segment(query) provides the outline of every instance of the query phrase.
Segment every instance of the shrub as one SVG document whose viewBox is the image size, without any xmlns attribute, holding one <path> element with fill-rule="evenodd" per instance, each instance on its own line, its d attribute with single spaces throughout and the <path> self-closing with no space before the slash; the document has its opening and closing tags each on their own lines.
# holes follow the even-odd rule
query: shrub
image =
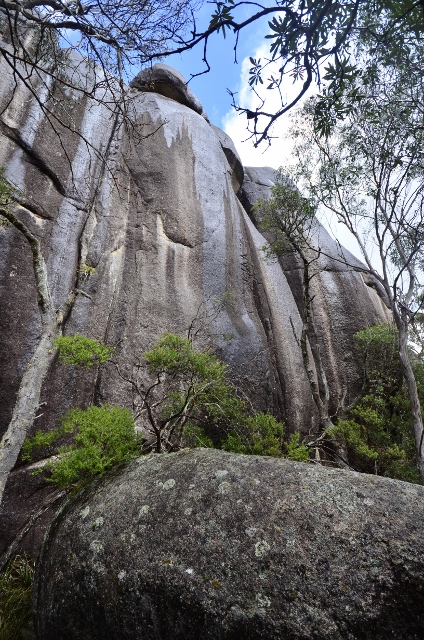
<svg viewBox="0 0 424 640">
<path fill-rule="evenodd" d="M 181 447 L 194 448 L 202 447 L 205 448 L 214 448 L 213 441 L 205 433 L 203 428 L 197 425 L 190 423 L 184 427 Z"/>
<path fill-rule="evenodd" d="M 310 458 L 310 452 L 306 445 L 300 442 L 300 433 L 293 433 L 285 444 L 286 449 L 288 458 L 294 461 L 301 462 L 308 462 Z"/>
<path fill-rule="evenodd" d="M 49 462 L 43 467 L 51 472 L 48 480 L 64 487 L 77 483 L 85 483 L 96 476 L 101 475 L 114 466 L 127 461 L 140 452 L 141 444 L 141 438 L 135 431 L 133 419 L 130 411 L 123 408 L 106 404 L 101 407 L 91 406 L 84 410 L 78 409 L 72 409 L 61 419 L 61 427 L 53 432 L 47 434 L 37 433 L 34 438 L 28 439 L 24 446 L 27 459 L 31 456 L 35 448 L 47 443 L 49 446 L 55 440 L 67 434 L 73 434 L 73 441 L 70 445 L 59 447 L 56 459 Z"/>
<path fill-rule="evenodd" d="M 251 417 L 246 418 L 245 423 L 234 428 L 220 443 L 220 448 L 236 453 L 256 455 L 267 455 L 277 457 L 282 457 L 281 443 L 284 431 L 284 425 L 276 420 L 276 418 L 269 413 L 259 413 Z"/>
<path fill-rule="evenodd" d="M 54 344 L 58 349 L 60 362 L 64 364 L 71 364 L 87 368 L 108 362 L 113 353 L 113 348 L 107 346 L 97 340 L 85 337 L 77 333 L 73 336 L 62 336 L 55 339 Z"/>
</svg>

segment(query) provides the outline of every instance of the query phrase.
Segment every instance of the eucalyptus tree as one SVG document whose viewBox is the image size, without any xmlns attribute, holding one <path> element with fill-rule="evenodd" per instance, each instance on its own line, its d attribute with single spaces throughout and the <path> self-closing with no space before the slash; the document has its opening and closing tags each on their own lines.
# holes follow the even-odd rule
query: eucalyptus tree
<svg viewBox="0 0 424 640">
<path fill-rule="evenodd" d="M 301 320 L 300 333 L 296 331 L 292 322 L 293 333 L 300 349 L 312 396 L 319 418 L 319 427 L 316 433 L 309 435 L 307 447 L 315 450 L 316 461 L 321 460 L 321 452 L 342 467 L 349 467 L 345 452 L 339 442 L 328 438 L 328 431 L 334 428 L 334 417 L 330 413 L 330 388 L 321 353 L 313 305 L 313 279 L 319 275 L 322 264 L 320 258 L 324 254 L 317 238 L 318 227 L 316 218 L 317 202 L 313 197 L 304 197 L 289 174 L 280 169 L 275 175 L 270 197 L 258 200 L 254 207 L 254 214 L 260 230 L 264 233 L 267 241 L 263 249 L 268 258 L 280 258 L 292 253 L 300 262 L 300 270 L 302 299 L 299 309 Z"/>
<path fill-rule="evenodd" d="M 424 75 L 417 71 L 423 58 L 414 54 L 412 59 L 406 55 L 403 60 L 392 64 L 388 61 L 378 65 L 367 59 L 343 98 L 343 114 L 337 114 L 325 136 L 315 124 L 321 116 L 319 98 L 309 102 L 298 118 L 295 133 L 297 141 L 295 150 L 297 183 L 307 197 L 312 198 L 349 230 L 364 259 L 364 271 L 369 273 L 382 285 L 399 334 L 399 356 L 408 391 L 414 428 L 419 471 L 424 479 L 423 420 L 408 344 L 408 333 L 422 309 L 424 286 Z"/>
</svg>

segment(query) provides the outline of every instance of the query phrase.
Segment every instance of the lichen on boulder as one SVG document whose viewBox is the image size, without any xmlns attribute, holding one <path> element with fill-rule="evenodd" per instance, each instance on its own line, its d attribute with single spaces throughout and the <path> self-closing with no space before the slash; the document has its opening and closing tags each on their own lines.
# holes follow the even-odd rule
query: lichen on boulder
<svg viewBox="0 0 424 640">
<path fill-rule="evenodd" d="M 39 640 L 67 639 L 162 640 L 311 639 L 410 639 L 424 637 L 424 535 L 422 527 L 424 512 L 424 488 L 392 480 L 272 458 L 231 454 L 214 450 L 197 449 L 170 454 L 145 456 L 88 488 L 62 508 L 49 531 L 40 556 L 35 587 L 36 623 Z"/>
</svg>

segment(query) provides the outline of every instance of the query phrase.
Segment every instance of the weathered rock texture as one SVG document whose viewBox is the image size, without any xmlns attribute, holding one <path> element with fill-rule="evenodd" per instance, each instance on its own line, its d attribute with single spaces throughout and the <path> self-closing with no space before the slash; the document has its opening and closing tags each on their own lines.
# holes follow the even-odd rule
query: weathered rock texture
<svg viewBox="0 0 424 640">
<path fill-rule="evenodd" d="M 176 454 L 143 456 L 103 483 L 91 487 L 61 511 L 52 525 L 42 549 L 35 588 L 37 629 L 39 640 L 102 640 L 106 637 L 116 640 L 256 640 L 260 638 L 294 640 L 357 640 L 420 639 L 424 633 L 424 488 L 387 479 L 270 458 L 237 455 L 211 450 L 185 450 Z"/>
<path fill-rule="evenodd" d="M 157 63 L 153 67 L 144 69 L 130 82 L 130 87 L 145 92 L 153 92 L 165 96 L 182 104 L 188 107 L 204 117 L 207 121 L 208 118 L 199 100 L 192 92 L 188 86 L 185 79 L 179 71 L 165 64 Z"/>
<path fill-rule="evenodd" d="M 385 303 L 386 295 L 380 283 L 370 275 L 360 272 L 363 265 L 357 258 L 332 238 L 324 227 L 316 220 L 311 230 L 309 241 L 317 251 L 310 256 L 315 259 L 319 251 L 319 257 L 311 266 L 311 272 L 316 271 L 310 285 L 311 289 L 313 321 L 316 333 L 316 342 L 313 347 L 319 346 L 323 358 L 324 366 L 331 389 L 330 414 L 336 415 L 340 407 L 340 402 L 346 392 L 345 401 L 349 404 L 355 384 L 360 376 L 357 365 L 352 339 L 353 334 L 359 330 L 359 323 L 365 319 L 363 315 L 364 311 L 368 318 L 374 317 L 370 324 L 389 321 L 390 317 Z M 266 199 L 270 197 L 275 171 L 269 167 L 246 167 L 240 199 L 251 218 L 256 223 L 252 208 L 259 198 Z M 301 314 L 303 307 L 303 270 L 300 258 L 290 251 L 281 257 L 279 262 Z M 368 319 L 363 326 L 368 326 Z"/>
<path fill-rule="evenodd" d="M 18 215 L 40 239 L 49 274 L 50 291 L 58 307 L 75 286 L 85 293 L 78 296 L 64 328 L 66 335 L 78 332 L 116 346 L 115 360 L 128 377 L 141 356 L 165 331 L 184 334 L 197 314 L 209 313 L 204 339 L 233 369 L 237 379 L 258 409 L 269 409 L 286 421 L 288 429 L 307 433 L 317 425 L 317 417 L 295 332 L 300 333 L 295 267 L 268 262 L 262 254 L 264 240 L 235 196 L 244 173 L 229 137 L 213 128 L 200 113 L 178 74 L 157 66 L 151 71 L 163 80 L 148 91 L 137 82 L 127 92 L 132 126 L 122 126 L 118 114 L 109 109 L 113 101 L 85 63 L 72 54 L 63 73 L 86 89 L 94 88 L 95 100 L 55 84 L 48 99 L 49 78 L 39 87 L 39 97 L 55 110 L 62 109 L 61 116 L 69 128 L 59 127 L 60 141 L 39 105 L 24 87 L 16 88 L 8 67 L 0 68 L 0 166 L 6 166 L 6 176 L 24 193 Z M 30 250 L 25 240 L 14 228 L 1 226 L 0 231 L 0 287 L 2 306 L 0 317 L 0 432 L 8 425 L 21 377 L 39 340 L 40 328 Z M 317 310 L 323 354 L 330 378 L 333 407 L 359 383 L 360 369 L 354 358 L 352 334 L 387 317 L 379 295 L 351 268 L 341 268 L 329 259 L 317 286 Z M 107 401 L 133 408 L 135 399 L 131 385 L 119 377 L 113 365 L 97 370 L 84 371 L 54 363 L 46 378 L 35 428 L 51 429 L 68 408 Z M 36 489 L 41 495 L 49 490 L 35 485 L 23 466 L 12 474 L 1 514 L 0 550 L 24 521 Z M 242 193 L 248 194 L 248 185 L 263 184 L 254 177 L 262 170 L 248 170 Z M 213 321 L 217 301 L 225 301 L 224 309 Z M 273 170 L 265 170 L 268 188 Z"/>
</svg>

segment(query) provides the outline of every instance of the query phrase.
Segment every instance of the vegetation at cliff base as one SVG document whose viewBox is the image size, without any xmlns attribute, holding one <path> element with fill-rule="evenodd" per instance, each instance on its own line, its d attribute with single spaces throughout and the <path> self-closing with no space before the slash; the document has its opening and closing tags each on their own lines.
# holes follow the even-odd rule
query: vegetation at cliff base
<svg viewBox="0 0 424 640">
<path fill-rule="evenodd" d="M 420 475 L 416 465 L 416 451 L 414 433 L 408 396 L 402 373 L 399 355 L 399 340 L 396 328 L 393 324 L 381 324 L 360 331 L 354 336 L 359 354 L 364 364 L 364 380 L 363 395 L 343 419 L 339 419 L 336 425 L 327 431 L 328 435 L 341 443 L 345 446 L 349 463 L 358 471 L 386 476 L 410 482 L 421 483 Z M 424 386 L 422 382 L 423 363 L 415 358 L 415 369 L 419 395 L 422 404 L 424 398 Z"/>
<path fill-rule="evenodd" d="M 186 447 L 214 447 L 237 453 L 286 457 L 300 461 L 309 460 L 309 452 L 296 433 L 284 444 L 284 425 L 268 412 L 255 412 L 228 378 L 228 367 L 209 350 L 197 350 L 191 340 L 174 334 L 166 334 L 144 355 L 150 377 L 125 378 L 138 397 L 134 416 L 128 409 L 107 404 L 100 407 L 92 405 L 85 409 L 72 409 L 63 416 L 57 429 L 46 432 L 38 430 L 34 436 L 26 440 L 23 447 L 23 459 L 28 461 L 45 456 L 50 456 L 37 472 L 48 471 L 48 480 L 62 487 L 83 484 L 141 453 L 152 451 L 163 453 Z M 69 338 L 60 338 L 56 341 L 62 362 L 82 366 L 90 366 L 96 362 L 93 357 L 109 359 L 110 349 L 97 341 L 77 335 Z M 139 425 L 143 436 L 136 433 L 135 422 Z"/>
<path fill-rule="evenodd" d="M 28 637 L 28 628 L 31 623 L 31 594 L 32 582 L 34 571 L 34 562 L 26 557 L 21 555 L 17 555 L 11 560 L 3 573 L 0 577 L 0 636 L 1 640 L 23 640 Z"/>
</svg>

